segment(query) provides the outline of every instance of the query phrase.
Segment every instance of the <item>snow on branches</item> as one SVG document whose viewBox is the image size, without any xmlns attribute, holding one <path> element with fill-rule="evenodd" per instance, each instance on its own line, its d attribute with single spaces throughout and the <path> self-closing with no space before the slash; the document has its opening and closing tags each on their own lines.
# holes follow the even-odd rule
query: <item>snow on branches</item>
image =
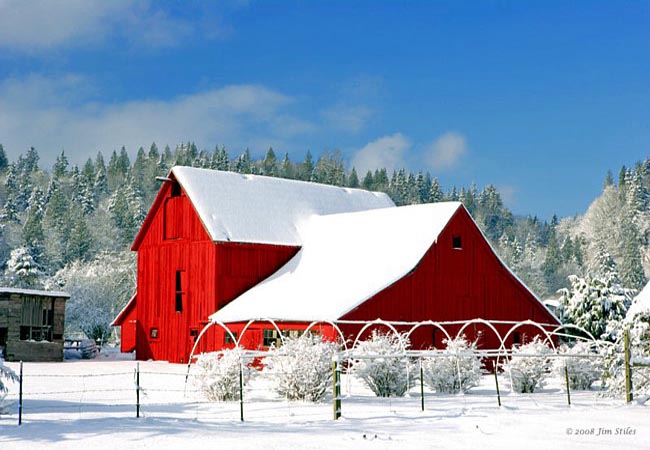
<svg viewBox="0 0 650 450">
<path fill-rule="evenodd" d="M 574 346 L 562 345 L 558 350 L 558 354 L 567 356 L 561 358 L 557 358 L 554 362 L 554 370 L 560 377 L 564 377 L 565 365 L 568 373 L 570 389 L 581 390 L 588 390 L 595 381 L 601 378 L 603 368 L 602 359 L 598 352 L 594 351 L 592 342 L 577 342 Z M 577 355 L 590 355 L 593 357 L 581 357 Z"/>
<path fill-rule="evenodd" d="M 551 348 L 542 340 L 537 335 L 533 340 L 527 344 L 512 348 L 512 353 L 509 361 L 501 366 L 510 375 L 512 390 L 522 393 L 532 393 L 538 388 L 542 387 L 552 368 L 552 363 L 550 356 L 553 352 Z"/>
<path fill-rule="evenodd" d="M 481 377 L 481 358 L 476 353 L 477 341 L 469 342 L 464 335 L 452 340 L 445 340 L 446 347 L 443 351 L 443 356 L 426 358 L 422 358 L 423 381 L 436 392 L 443 393 L 455 393 L 464 392 L 479 384 Z"/>
<path fill-rule="evenodd" d="M 402 353 L 411 345 L 405 335 L 398 336 L 392 333 L 386 334 L 373 330 L 369 339 L 359 342 L 355 350 L 355 354 L 373 356 L 369 359 L 361 358 L 354 360 L 352 368 L 353 372 L 364 381 L 369 388 L 378 396 L 385 397 L 403 397 L 415 378 L 415 366 L 409 358 L 395 356 Z"/>
<path fill-rule="evenodd" d="M 240 399 L 240 371 L 242 378 L 242 384 L 244 385 L 249 381 L 251 372 L 250 363 L 243 359 L 239 348 L 235 348 L 216 352 L 204 353 L 199 356 L 196 363 L 196 368 L 197 372 L 195 376 L 200 390 L 209 401 L 231 401 Z"/>
<path fill-rule="evenodd" d="M 331 382 L 332 373 L 331 368 L 332 357 L 339 347 L 336 343 L 326 341 L 321 336 L 305 333 L 299 337 L 284 337 L 283 344 L 279 347 L 271 347 L 269 354 L 263 361 L 264 368 L 263 373 L 270 376 L 273 381 L 276 392 L 280 395 L 290 400 L 302 400 L 316 402 L 322 399 Z"/>
<path fill-rule="evenodd" d="M 615 340 L 621 327 L 621 323 L 635 291 L 624 288 L 616 281 L 616 277 L 605 277 L 601 278 L 588 276 L 584 278 L 573 275 L 569 277 L 571 287 L 567 289 L 559 289 L 560 297 L 561 318 L 564 323 L 571 323 L 581 327 L 588 331 L 597 339 Z"/>
<path fill-rule="evenodd" d="M 4 382 L 8 381 L 18 382 L 18 377 L 14 371 L 9 367 L 4 365 L 4 360 L 0 356 L 0 413 L 2 413 L 4 409 L 3 403 L 5 398 L 8 391 L 7 385 Z"/>
</svg>

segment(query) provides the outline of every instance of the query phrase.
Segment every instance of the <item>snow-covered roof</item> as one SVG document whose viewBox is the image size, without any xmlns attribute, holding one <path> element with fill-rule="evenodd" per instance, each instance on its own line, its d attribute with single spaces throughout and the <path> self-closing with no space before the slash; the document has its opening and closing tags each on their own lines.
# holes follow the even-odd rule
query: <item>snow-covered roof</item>
<svg viewBox="0 0 650 450">
<path fill-rule="evenodd" d="M 650 281 L 641 291 L 635 298 L 627 313 L 626 317 L 631 320 L 635 315 L 647 313 L 650 314 Z"/>
<path fill-rule="evenodd" d="M 18 294 L 38 296 L 54 297 L 58 297 L 69 298 L 70 294 L 65 292 L 59 291 L 51 291 L 28 289 L 24 289 L 9 287 L 0 287 L 0 294 Z"/>
<path fill-rule="evenodd" d="M 268 318 L 292 321 L 336 320 L 361 304 L 366 300 L 406 275 L 416 266 L 460 207 L 458 202 L 440 203 L 378 209 L 368 211 L 313 217 L 301 226 L 303 245 L 300 251 L 284 266 L 263 282 L 252 288 L 211 316 L 212 321 L 235 322 L 259 318 Z"/>
<path fill-rule="evenodd" d="M 298 226 L 311 216 L 358 211 L 395 206 L 388 196 L 382 193 L 276 178 L 188 167 L 176 166 L 170 171 L 189 197 L 208 233 L 214 241 L 226 241 L 294 245 L 300 245 L 301 241 Z"/>
</svg>

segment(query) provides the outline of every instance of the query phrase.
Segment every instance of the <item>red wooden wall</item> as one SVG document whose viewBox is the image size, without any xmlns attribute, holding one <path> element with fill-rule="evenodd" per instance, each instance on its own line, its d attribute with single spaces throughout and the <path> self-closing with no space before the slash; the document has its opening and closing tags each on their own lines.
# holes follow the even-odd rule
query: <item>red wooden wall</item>
<svg viewBox="0 0 650 450">
<path fill-rule="evenodd" d="M 215 243 L 211 240 L 193 206 L 183 191 L 178 197 L 171 197 L 171 182 L 167 182 L 162 188 L 134 245 L 134 250 L 138 250 L 137 295 L 137 334 L 136 357 L 141 360 L 152 359 L 174 362 L 186 362 L 197 335 L 208 321 L 208 317 L 233 299 L 277 270 L 298 251 L 298 247 L 224 242 Z M 181 311 L 177 311 L 177 292 L 181 293 Z M 177 291 L 177 272 L 180 272 L 181 291 Z"/>
<path fill-rule="evenodd" d="M 480 318 L 487 320 L 521 321 L 529 319 L 539 322 L 554 324 L 558 322 L 513 275 L 500 262 L 465 209 L 461 207 L 417 266 L 406 276 L 372 297 L 355 309 L 344 315 L 341 320 L 370 320 L 378 318 L 395 321 L 445 321 L 468 320 Z M 440 348 L 444 334 L 437 330 L 434 340 L 433 326 L 419 328 L 412 334 L 413 348 L 429 347 L 432 343 Z M 479 345 L 485 348 L 499 348 L 499 339 L 484 325 L 472 325 L 467 330 L 466 336 L 472 340 L 482 333 Z M 528 326 L 517 330 L 523 340 L 539 333 L 539 329 Z M 461 236 L 462 249 L 453 249 L 452 242 L 453 236 Z M 503 337 L 512 325 L 500 325 L 496 327 Z M 361 327 L 348 326 L 345 332 L 356 333 Z M 460 326 L 445 327 L 453 336 Z M 508 340 L 507 345 L 513 344 L 513 335 Z"/>
</svg>

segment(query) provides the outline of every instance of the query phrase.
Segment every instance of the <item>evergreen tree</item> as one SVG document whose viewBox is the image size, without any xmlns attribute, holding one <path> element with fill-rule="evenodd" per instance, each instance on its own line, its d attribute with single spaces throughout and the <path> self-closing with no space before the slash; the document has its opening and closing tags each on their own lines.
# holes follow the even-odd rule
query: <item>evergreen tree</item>
<svg viewBox="0 0 650 450">
<path fill-rule="evenodd" d="M 80 260 L 84 261 L 89 259 L 92 239 L 92 236 L 85 219 L 82 214 L 74 214 L 71 221 L 71 230 L 70 237 L 67 243 L 66 252 L 66 261 L 75 261 Z"/>
<path fill-rule="evenodd" d="M 359 181 L 357 173 L 355 167 L 353 167 L 348 178 L 348 186 L 351 188 L 358 188 L 359 186 Z"/>
<path fill-rule="evenodd" d="M 294 167 L 289 158 L 289 154 L 285 152 L 285 154 L 280 167 L 280 177 L 287 179 L 295 179 L 295 172 Z"/>
<path fill-rule="evenodd" d="M 27 175 L 38 171 L 38 163 L 40 158 L 37 151 L 34 147 L 30 147 L 24 160 L 24 171 Z"/>
<path fill-rule="evenodd" d="M 308 181 L 312 179 L 312 175 L 314 170 L 314 166 L 311 153 L 308 149 L 304 161 L 300 165 L 298 173 L 298 179 L 304 181 Z"/>
<path fill-rule="evenodd" d="M 38 265 L 29 251 L 29 250 L 23 247 L 12 250 L 5 273 L 5 282 L 10 286 L 20 288 L 37 288 L 41 286 L 40 279 L 42 273 Z"/>
<path fill-rule="evenodd" d="M 363 179 L 361 186 L 365 189 L 371 191 L 375 191 L 375 187 L 374 178 L 372 173 L 369 169 Z"/>
<path fill-rule="evenodd" d="M 0 172 L 4 172 L 7 168 L 9 164 L 9 162 L 3 146 L 4 145 L 0 144 Z"/>
<path fill-rule="evenodd" d="M 63 150 L 62 150 L 61 154 L 56 158 L 55 163 L 53 167 L 53 176 L 60 179 L 66 175 L 69 162 Z"/>
<path fill-rule="evenodd" d="M 429 196 L 429 202 L 434 203 L 438 202 L 442 202 L 444 199 L 444 194 L 442 190 L 439 185 L 438 179 L 434 178 L 432 182 L 430 191 Z"/>
<path fill-rule="evenodd" d="M 22 230 L 22 238 L 24 243 L 30 254 L 40 258 L 43 252 L 45 236 L 42 222 L 45 210 L 45 195 L 39 188 L 35 188 L 32 193 L 29 200 L 29 206 L 26 211 L 27 215 Z"/>
<path fill-rule="evenodd" d="M 608 170 L 603 184 L 603 189 L 604 189 L 610 186 L 613 186 L 614 182 L 613 180 L 613 176 L 611 170 Z"/>
<path fill-rule="evenodd" d="M 266 154 L 262 164 L 263 175 L 274 177 L 278 176 L 278 165 L 277 158 L 271 146 Z"/>
<path fill-rule="evenodd" d="M 639 290 L 645 285 L 646 281 L 642 264 L 640 252 L 641 244 L 638 229 L 634 223 L 630 218 L 624 218 L 622 226 L 622 261 L 620 266 L 622 282 L 625 287 Z"/>
</svg>

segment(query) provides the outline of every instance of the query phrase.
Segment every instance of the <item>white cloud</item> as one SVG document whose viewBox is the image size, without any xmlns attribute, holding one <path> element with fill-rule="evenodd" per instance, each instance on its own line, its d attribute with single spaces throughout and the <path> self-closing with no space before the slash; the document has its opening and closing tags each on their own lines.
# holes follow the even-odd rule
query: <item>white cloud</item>
<svg viewBox="0 0 650 450">
<path fill-rule="evenodd" d="M 515 186 L 507 185 L 497 185 L 495 187 L 499 193 L 504 204 L 511 208 L 517 203 L 516 200 L 517 189 Z"/>
<path fill-rule="evenodd" d="M 100 150 L 106 152 L 124 145 L 131 151 L 155 141 L 160 145 L 176 143 L 191 140 L 201 147 L 211 147 L 216 144 L 224 144 L 234 152 L 248 145 L 252 146 L 263 142 L 265 149 L 269 144 L 279 146 L 299 135 L 313 131 L 314 125 L 292 114 L 291 107 L 294 102 L 291 97 L 258 85 L 232 85 L 168 99 L 146 99 L 110 104 L 105 104 L 89 100 L 87 94 L 93 92 L 92 86 L 83 78 L 73 75 L 56 78 L 49 78 L 33 75 L 23 80 L 11 79 L 0 83 L 0 135 L 5 148 L 12 157 L 34 145 L 42 156 L 45 164 L 51 163 L 55 155 L 63 148 L 73 161 L 80 161 Z"/>
<path fill-rule="evenodd" d="M 193 32 L 193 27 L 186 21 L 173 18 L 155 3 L 148 1 L 126 0 L 62 0 L 58 1 L 44 0 L 0 0 L 0 48 L 16 51 L 31 52 L 40 52 L 67 46 L 74 47 L 81 47 L 101 42 L 108 37 L 122 39 L 128 42 L 157 47 L 175 45 Z"/>
<path fill-rule="evenodd" d="M 389 172 L 393 170 L 401 168 L 405 166 L 404 159 L 404 155 L 411 145 L 408 139 L 400 133 L 382 137 L 369 143 L 357 152 L 354 156 L 351 162 L 351 166 L 356 167 L 358 174 L 365 174 L 368 170 L 372 170 L 385 167 Z"/>
<path fill-rule="evenodd" d="M 366 125 L 375 112 L 369 107 L 360 105 L 354 106 L 341 103 L 326 109 L 321 113 L 328 125 L 335 129 L 355 133 L 361 131 Z"/>
<path fill-rule="evenodd" d="M 430 167 L 440 170 L 450 169 L 456 165 L 460 159 L 467 151 L 467 146 L 465 137 L 460 134 L 452 132 L 447 132 L 441 136 L 428 146 L 425 153 L 426 161 Z"/>
</svg>

